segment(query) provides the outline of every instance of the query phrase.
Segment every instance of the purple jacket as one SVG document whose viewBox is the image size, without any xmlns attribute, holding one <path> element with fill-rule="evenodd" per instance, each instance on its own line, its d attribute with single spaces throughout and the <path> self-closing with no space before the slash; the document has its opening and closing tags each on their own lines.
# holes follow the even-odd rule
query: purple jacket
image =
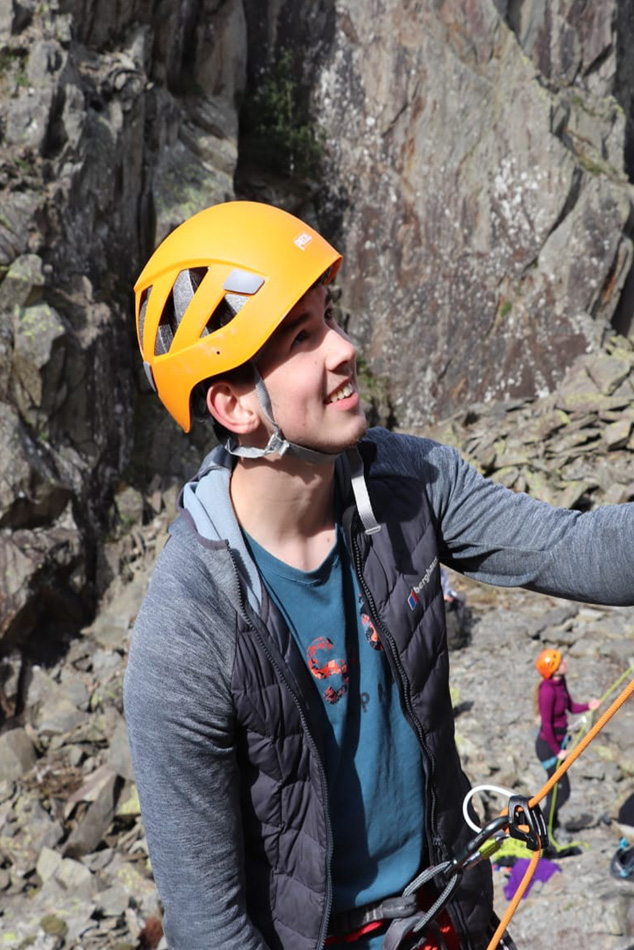
<svg viewBox="0 0 634 950">
<path fill-rule="evenodd" d="M 561 750 L 561 743 L 567 727 L 567 712 L 582 713 L 589 709 L 589 705 L 576 703 L 572 699 L 567 688 L 565 677 L 554 679 L 546 679 L 540 684 L 538 700 L 541 723 L 539 737 L 547 742 L 555 755 Z"/>
</svg>

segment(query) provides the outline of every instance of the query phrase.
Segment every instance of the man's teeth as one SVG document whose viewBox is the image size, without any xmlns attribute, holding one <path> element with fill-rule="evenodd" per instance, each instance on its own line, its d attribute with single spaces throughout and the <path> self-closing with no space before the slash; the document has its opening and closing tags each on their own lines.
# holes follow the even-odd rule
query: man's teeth
<svg viewBox="0 0 634 950">
<path fill-rule="evenodd" d="M 354 391 L 354 389 L 351 383 L 346 383 L 342 388 L 338 390 L 331 396 L 329 401 L 332 403 L 348 397 L 352 395 Z"/>
</svg>

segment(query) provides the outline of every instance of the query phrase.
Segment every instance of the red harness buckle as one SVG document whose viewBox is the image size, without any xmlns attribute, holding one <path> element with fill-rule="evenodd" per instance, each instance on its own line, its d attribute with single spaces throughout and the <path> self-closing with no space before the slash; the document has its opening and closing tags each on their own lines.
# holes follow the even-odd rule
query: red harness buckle
<svg viewBox="0 0 634 950">
<path fill-rule="evenodd" d="M 459 939 L 448 914 L 446 910 L 442 910 L 438 916 L 436 927 L 440 934 L 439 940 L 435 939 L 433 935 L 425 935 L 421 938 L 424 942 L 417 945 L 415 950 L 460 950 Z M 333 946 L 353 943 L 364 937 L 382 930 L 386 930 L 390 922 L 389 920 L 378 920 L 366 924 L 346 934 L 331 935 L 326 938 L 325 946 Z M 421 905 L 427 903 L 424 896 L 424 887 L 418 894 Z"/>
<path fill-rule="evenodd" d="M 387 921 L 373 921 L 343 936 L 337 936 L 335 935 L 326 937 L 325 946 L 342 943 L 352 943 L 358 940 L 362 937 L 381 929 L 387 929 Z"/>
</svg>

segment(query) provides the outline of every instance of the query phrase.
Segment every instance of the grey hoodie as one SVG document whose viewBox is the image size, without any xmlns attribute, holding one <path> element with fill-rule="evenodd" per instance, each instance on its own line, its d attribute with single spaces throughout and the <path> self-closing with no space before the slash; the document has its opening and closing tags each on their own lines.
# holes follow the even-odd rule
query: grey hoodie
<svg viewBox="0 0 634 950">
<path fill-rule="evenodd" d="M 232 510 L 228 490 L 232 459 L 220 448 L 207 457 L 197 478 L 185 487 L 182 498 L 183 509 L 162 552 L 135 627 L 125 679 L 125 708 L 144 822 L 155 876 L 165 910 L 165 932 L 171 950 L 260 949 L 267 947 L 247 912 L 240 792 L 242 779 L 236 750 L 240 741 L 232 682 L 239 627 L 260 612 L 265 625 L 269 607 Z M 634 604 L 634 505 L 606 506 L 590 513 L 557 509 L 484 480 L 455 450 L 427 440 L 393 434 L 372 429 L 364 441 L 376 455 L 371 472 L 376 479 L 406 478 L 419 486 L 432 515 L 440 558 L 445 564 L 480 581 L 505 586 L 518 586 L 572 599 L 609 604 Z M 319 940 L 297 943 L 291 935 L 282 946 L 319 946 Z"/>
</svg>

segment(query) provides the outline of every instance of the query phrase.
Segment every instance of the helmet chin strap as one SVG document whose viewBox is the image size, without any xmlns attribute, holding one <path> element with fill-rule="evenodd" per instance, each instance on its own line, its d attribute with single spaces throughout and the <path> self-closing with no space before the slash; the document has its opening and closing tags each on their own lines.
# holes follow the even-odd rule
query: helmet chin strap
<svg viewBox="0 0 634 950">
<path fill-rule="evenodd" d="M 270 454 L 289 455 L 314 464 L 321 464 L 335 461 L 342 453 L 324 453 L 288 441 L 283 435 L 273 417 L 273 412 L 268 392 L 255 364 L 254 371 L 256 379 L 256 393 L 261 407 L 274 430 L 264 448 L 241 446 L 233 435 L 229 435 L 223 446 L 230 454 L 244 458 L 261 458 Z M 381 531 L 381 526 L 374 514 L 366 483 L 363 462 L 358 449 L 352 448 L 346 452 L 350 466 L 352 486 L 358 510 L 367 536 Z"/>
<path fill-rule="evenodd" d="M 255 388 L 259 403 L 269 423 L 274 427 L 265 448 L 260 448 L 240 445 L 238 441 L 233 434 L 229 435 L 224 444 L 225 449 L 234 456 L 251 459 L 261 458 L 276 453 L 282 456 L 287 454 L 313 464 L 333 463 L 341 453 L 330 453 L 322 452 L 288 441 L 283 435 L 273 416 L 273 412 L 269 395 L 264 382 L 256 366 L 253 366 L 256 381 Z"/>
</svg>

